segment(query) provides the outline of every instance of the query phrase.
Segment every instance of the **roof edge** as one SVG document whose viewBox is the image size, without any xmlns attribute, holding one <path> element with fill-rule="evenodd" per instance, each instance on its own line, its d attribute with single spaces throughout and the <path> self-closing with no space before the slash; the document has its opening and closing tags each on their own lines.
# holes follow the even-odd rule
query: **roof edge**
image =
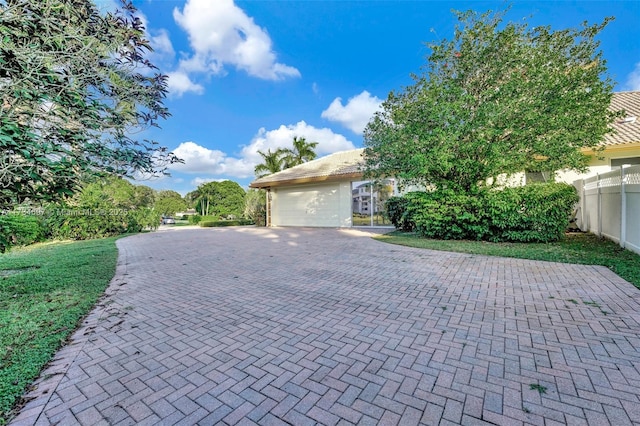
<svg viewBox="0 0 640 426">
<path fill-rule="evenodd" d="M 358 179 L 363 177 L 363 172 L 356 173 L 352 173 L 336 175 L 325 176 L 309 177 L 285 180 L 260 183 L 252 182 L 249 186 L 250 188 L 263 189 L 284 186 L 288 186 L 309 183 L 317 183 L 337 181 L 348 179 Z"/>
<path fill-rule="evenodd" d="M 604 145 L 598 146 L 603 148 L 603 152 L 612 152 L 630 150 L 634 150 L 640 147 L 640 141 L 636 141 L 632 142 Z M 594 149 L 589 147 L 584 147 L 579 149 L 584 154 L 592 156 L 595 155 Z"/>
</svg>

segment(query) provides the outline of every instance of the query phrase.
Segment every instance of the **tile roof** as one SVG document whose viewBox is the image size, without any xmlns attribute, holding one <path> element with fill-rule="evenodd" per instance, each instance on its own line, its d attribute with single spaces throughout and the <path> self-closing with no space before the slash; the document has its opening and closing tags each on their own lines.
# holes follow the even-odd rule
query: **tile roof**
<svg viewBox="0 0 640 426">
<path fill-rule="evenodd" d="M 616 132 L 611 134 L 606 135 L 603 145 L 608 146 L 614 146 L 632 143 L 640 143 L 640 91 L 631 91 L 627 92 L 622 92 L 614 93 L 611 104 L 611 110 L 625 110 L 625 116 L 612 125 Z M 635 116 L 635 120 L 631 119 Z"/>
<path fill-rule="evenodd" d="M 264 177 L 257 179 L 249 185 L 253 188 L 262 188 L 287 184 L 325 181 L 346 178 L 360 178 L 362 175 L 361 166 L 363 161 L 362 156 L 364 149 L 360 149 L 338 152 Z"/>
</svg>

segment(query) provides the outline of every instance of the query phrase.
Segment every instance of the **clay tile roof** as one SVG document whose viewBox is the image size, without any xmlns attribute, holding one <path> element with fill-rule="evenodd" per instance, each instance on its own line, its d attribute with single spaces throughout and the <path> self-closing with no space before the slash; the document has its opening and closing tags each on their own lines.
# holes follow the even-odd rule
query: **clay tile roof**
<svg viewBox="0 0 640 426">
<path fill-rule="evenodd" d="M 611 104 L 611 109 L 616 111 L 619 110 L 625 110 L 626 114 L 623 118 L 617 120 L 613 125 L 616 132 L 605 136 L 604 145 L 609 146 L 620 145 L 632 143 L 640 143 L 640 91 L 632 91 L 628 92 L 622 92 L 614 93 Z"/>
<path fill-rule="evenodd" d="M 347 151 L 338 152 L 261 178 L 254 181 L 249 186 L 253 188 L 262 188 L 287 184 L 311 182 L 317 182 L 351 177 L 358 178 L 362 176 L 361 166 L 363 161 L 362 156 L 364 149 L 356 149 Z"/>
</svg>

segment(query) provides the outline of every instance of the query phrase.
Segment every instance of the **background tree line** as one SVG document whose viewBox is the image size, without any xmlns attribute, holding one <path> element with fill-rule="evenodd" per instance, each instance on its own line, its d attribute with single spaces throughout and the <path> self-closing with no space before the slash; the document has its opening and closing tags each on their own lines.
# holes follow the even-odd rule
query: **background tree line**
<svg viewBox="0 0 640 426">
<path fill-rule="evenodd" d="M 47 239 L 90 239 L 157 229 L 162 217 L 175 215 L 190 209 L 195 209 L 197 213 L 195 223 L 204 218 L 211 220 L 221 220 L 233 218 L 248 218 L 258 224 L 263 224 L 263 209 L 254 214 L 255 207 L 247 209 L 245 190 L 237 183 L 230 181 L 204 183 L 184 197 L 174 190 L 156 190 L 144 185 L 136 185 L 125 179 L 117 177 L 96 178 L 81 185 L 81 189 L 72 196 L 60 201 L 35 203 L 31 202 L 0 211 L 0 253 L 14 245 L 24 245 Z M 255 196 L 250 203 L 255 203 Z"/>
</svg>

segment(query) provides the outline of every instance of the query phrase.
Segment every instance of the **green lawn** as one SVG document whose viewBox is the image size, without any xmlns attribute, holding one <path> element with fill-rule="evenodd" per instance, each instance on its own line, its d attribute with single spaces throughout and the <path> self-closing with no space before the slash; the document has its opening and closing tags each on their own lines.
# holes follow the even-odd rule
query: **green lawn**
<svg viewBox="0 0 640 426">
<path fill-rule="evenodd" d="M 422 238 L 413 233 L 406 233 L 395 231 L 390 233 L 374 237 L 378 240 L 389 243 L 427 249 L 496 256 L 579 264 L 602 265 L 607 267 L 624 279 L 640 288 L 640 255 L 624 249 L 609 240 L 601 239 L 592 234 L 568 234 L 562 241 L 551 243 L 494 243 L 475 241 L 434 240 Z"/>
<path fill-rule="evenodd" d="M 363 215 L 353 214 L 352 217 L 352 226 L 371 226 L 371 217 L 367 215 Z M 382 214 L 376 214 L 373 218 L 373 222 L 374 226 L 386 226 L 384 225 L 390 226 L 391 224 L 389 220 L 385 218 Z"/>
<path fill-rule="evenodd" d="M 38 244 L 0 255 L 0 425 L 7 423 L 12 408 L 24 391 L 38 375 L 41 369 L 69 336 L 103 293 L 115 272 L 117 257 L 115 238 L 74 242 L 54 242 Z"/>
</svg>

